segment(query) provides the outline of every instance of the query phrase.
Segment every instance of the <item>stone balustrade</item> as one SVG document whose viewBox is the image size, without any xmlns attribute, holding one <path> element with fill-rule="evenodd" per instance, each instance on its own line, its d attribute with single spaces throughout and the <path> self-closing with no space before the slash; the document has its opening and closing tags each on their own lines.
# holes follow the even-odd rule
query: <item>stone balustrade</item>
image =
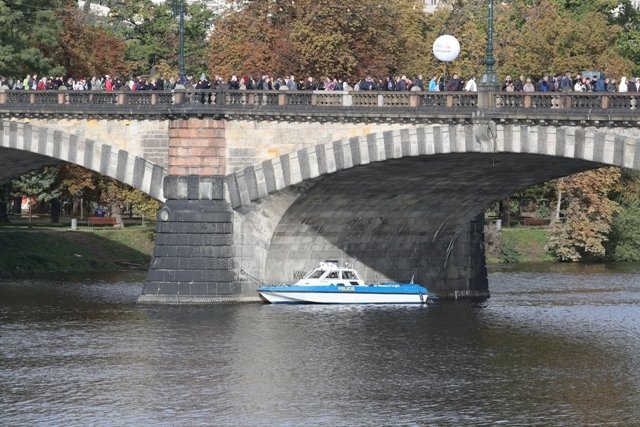
<svg viewBox="0 0 640 427">
<path fill-rule="evenodd" d="M 640 96 L 630 93 L 495 92 L 482 94 L 463 92 L 284 91 L 210 90 L 142 91 L 138 92 L 122 91 L 9 91 L 0 91 L 0 118 L 65 118 L 132 119 L 136 120 L 189 118 L 242 119 L 331 122 L 453 123 L 468 124 L 479 118 L 512 123 L 537 123 L 621 126 L 637 126 L 640 121 L 636 111 Z M 479 102 L 479 96 L 488 96 L 489 103 Z"/>
</svg>

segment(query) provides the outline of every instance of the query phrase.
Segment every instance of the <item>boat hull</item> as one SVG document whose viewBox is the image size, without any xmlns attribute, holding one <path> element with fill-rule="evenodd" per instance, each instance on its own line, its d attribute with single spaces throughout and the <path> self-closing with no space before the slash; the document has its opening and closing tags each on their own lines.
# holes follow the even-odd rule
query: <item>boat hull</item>
<svg viewBox="0 0 640 427">
<path fill-rule="evenodd" d="M 258 292 L 263 301 L 275 304 L 425 304 L 428 299 L 428 291 L 423 287 L 416 285 L 387 285 L 359 286 L 276 286 L 260 288 Z"/>
</svg>

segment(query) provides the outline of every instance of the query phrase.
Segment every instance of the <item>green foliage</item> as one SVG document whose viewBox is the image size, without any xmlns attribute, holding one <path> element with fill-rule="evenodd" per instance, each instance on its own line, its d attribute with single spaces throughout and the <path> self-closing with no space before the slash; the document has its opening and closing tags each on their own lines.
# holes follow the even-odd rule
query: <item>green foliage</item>
<svg viewBox="0 0 640 427">
<path fill-rule="evenodd" d="M 640 201 L 636 201 L 633 205 L 625 207 L 614 219 L 609 237 L 609 241 L 607 247 L 608 258 L 614 261 L 627 262 L 636 262 L 640 261 Z"/>
<path fill-rule="evenodd" d="M 125 40 L 127 45 L 126 52 L 126 60 L 130 63 L 134 74 L 149 74 L 151 69 L 163 60 L 176 65 L 177 70 L 178 59 L 179 33 L 178 29 L 179 25 L 171 3 L 164 3 L 156 4 L 149 0 L 109 0 L 106 5 L 111 8 L 108 22 L 113 31 Z M 187 72 L 197 74 L 207 70 L 206 51 L 208 47 L 207 36 L 214 22 L 214 13 L 201 1 L 191 4 L 185 3 L 185 63 L 187 67 Z"/>
<path fill-rule="evenodd" d="M 60 35 L 62 31 L 62 24 L 55 12 L 70 2 L 66 0 L 0 0 L 0 75 L 16 77 L 24 77 L 25 74 L 35 72 L 41 75 L 63 75 L 67 72 L 57 60 L 56 53 L 59 48 Z"/>
<path fill-rule="evenodd" d="M 519 262 L 520 258 L 520 254 L 517 247 L 515 240 L 512 234 L 508 233 L 501 233 L 501 241 L 499 253 L 501 258 L 502 262 L 507 263 L 515 263 Z"/>
<path fill-rule="evenodd" d="M 11 194 L 15 197 L 26 196 L 35 199 L 40 202 L 46 202 L 60 196 L 60 190 L 54 186 L 56 182 L 58 171 L 56 167 L 49 166 L 40 170 L 31 172 L 11 181 L 12 190 Z"/>
</svg>

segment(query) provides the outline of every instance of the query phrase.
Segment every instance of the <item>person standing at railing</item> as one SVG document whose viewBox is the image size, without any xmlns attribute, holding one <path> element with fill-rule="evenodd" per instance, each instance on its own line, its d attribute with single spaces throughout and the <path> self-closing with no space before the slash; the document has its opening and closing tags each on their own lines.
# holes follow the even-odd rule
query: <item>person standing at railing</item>
<svg viewBox="0 0 640 427">
<path fill-rule="evenodd" d="M 439 91 L 438 78 L 440 77 L 436 74 L 435 76 L 434 74 L 429 82 L 428 89 L 429 92 Z"/>
<path fill-rule="evenodd" d="M 419 87 L 420 91 L 423 91 L 424 89 L 423 77 L 422 74 L 418 74 L 416 78 L 414 79 L 413 83 L 414 87 Z"/>
<path fill-rule="evenodd" d="M 471 76 L 468 80 L 465 86 L 464 91 L 469 92 L 477 92 L 477 85 L 475 80 L 475 76 Z"/>
<path fill-rule="evenodd" d="M 235 75 L 232 75 L 229 81 L 227 86 L 229 90 L 239 90 L 240 88 L 240 83 L 237 77 L 237 75 L 233 74 Z"/>
<path fill-rule="evenodd" d="M 535 87 L 532 82 L 531 78 L 527 78 L 524 85 L 523 86 L 523 92 L 535 92 Z"/>
<path fill-rule="evenodd" d="M 502 89 L 502 91 L 510 92 L 514 92 L 515 91 L 514 86 L 514 84 L 510 76 L 506 76 L 506 77 L 501 87 Z"/>
<path fill-rule="evenodd" d="M 622 76 L 618 88 L 618 92 L 624 93 L 628 92 L 627 81 L 627 80 L 626 76 Z"/>
<path fill-rule="evenodd" d="M 573 85 L 572 81 L 571 74 L 570 72 L 566 72 L 564 76 L 560 78 L 559 85 L 559 91 L 562 92 L 571 92 L 573 89 Z"/>
<path fill-rule="evenodd" d="M 298 85 L 296 81 L 295 82 L 295 77 L 294 75 L 290 75 L 286 80 L 285 83 L 289 91 L 294 91 L 298 90 Z"/>
<path fill-rule="evenodd" d="M 451 78 L 447 84 L 446 89 L 448 91 L 460 91 L 465 86 L 462 86 L 462 81 L 458 74 L 453 74 L 452 78 Z"/>
<path fill-rule="evenodd" d="M 108 91 L 113 91 L 114 89 L 114 83 L 110 76 L 109 75 L 105 75 L 105 84 L 104 82 L 105 90 Z"/>
<path fill-rule="evenodd" d="M 601 72 L 598 77 L 593 87 L 594 91 L 599 92 L 605 92 L 606 90 L 606 82 L 604 73 Z"/>
<path fill-rule="evenodd" d="M 522 92 L 524 87 L 525 81 L 524 76 L 521 75 L 519 78 L 514 81 L 514 91 L 517 92 Z"/>
<path fill-rule="evenodd" d="M 550 92 L 551 90 L 549 82 L 549 78 L 546 74 L 538 83 L 537 87 L 537 91 L 540 92 Z"/>
</svg>

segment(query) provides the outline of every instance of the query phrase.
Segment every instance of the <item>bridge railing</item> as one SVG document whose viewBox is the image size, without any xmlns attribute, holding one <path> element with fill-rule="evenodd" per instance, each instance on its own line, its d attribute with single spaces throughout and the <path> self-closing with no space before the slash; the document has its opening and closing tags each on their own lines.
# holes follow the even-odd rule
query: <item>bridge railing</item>
<svg viewBox="0 0 640 427">
<path fill-rule="evenodd" d="M 67 109 L 77 106 L 128 106 L 147 106 L 158 111 L 171 106 L 183 107 L 243 109 L 320 109 L 327 108 L 372 109 L 403 109 L 442 110 L 451 109 L 471 111 L 477 109 L 477 93 L 459 92 L 388 92 L 354 91 L 282 91 L 214 90 L 132 91 L 19 91 L 0 91 L 0 108 L 14 107 L 25 107 L 65 105 Z M 528 109 L 547 110 L 557 109 L 572 110 L 632 111 L 639 107 L 640 95 L 631 93 L 606 93 L 510 92 L 496 92 L 495 97 L 495 108 L 500 111 Z"/>
<path fill-rule="evenodd" d="M 496 108 L 504 110 L 515 109 L 556 109 L 579 110 L 634 110 L 640 106 L 640 96 L 630 93 L 591 92 L 587 93 L 561 92 L 528 93 L 522 92 L 500 92 L 495 94 L 496 100 Z"/>
<path fill-rule="evenodd" d="M 103 105 L 193 106 L 210 105 L 214 107 L 249 107 L 256 108 L 267 107 L 320 108 L 324 107 L 375 108 L 472 108 L 476 106 L 477 95 L 472 93 L 458 92 L 389 92 L 303 91 L 193 90 L 159 91 L 141 91 L 137 92 L 121 91 L 10 91 L 0 92 L 0 105 Z"/>
</svg>

